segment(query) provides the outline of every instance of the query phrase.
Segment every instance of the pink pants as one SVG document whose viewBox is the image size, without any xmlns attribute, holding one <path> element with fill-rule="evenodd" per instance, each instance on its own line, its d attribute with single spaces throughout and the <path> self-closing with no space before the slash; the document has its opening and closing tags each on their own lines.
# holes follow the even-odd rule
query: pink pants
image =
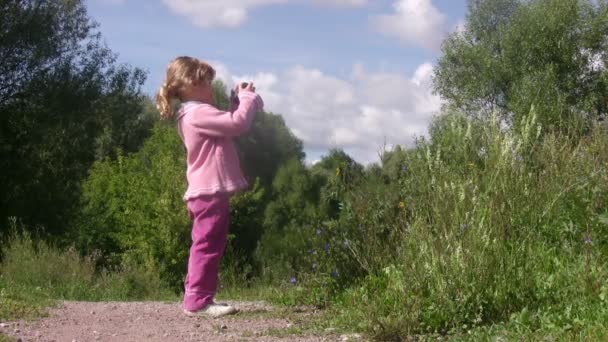
<svg viewBox="0 0 608 342">
<path fill-rule="evenodd" d="M 229 194 L 217 194 L 210 196 L 204 196 L 189 200 L 187 204 L 188 210 L 193 221 L 192 234 L 192 244 L 188 264 L 188 271 L 185 281 L 185 291 L 183 307 L 190 311 L 198 311 L 212 302 L 217 289 L 219 264 L 225 249 L 227 238 L 229 222 Z"/>
</svg>

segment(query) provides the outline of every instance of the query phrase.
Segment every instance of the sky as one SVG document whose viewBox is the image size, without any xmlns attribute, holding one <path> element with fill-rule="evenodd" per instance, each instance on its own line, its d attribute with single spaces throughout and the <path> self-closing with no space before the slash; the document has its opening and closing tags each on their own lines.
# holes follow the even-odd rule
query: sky
<svg viewBox="0 0 608 342">
<path fill-rule="evenodd" d="M 189 55 L 208 61 L 217 71 L 217 77 L 230 87 L 241 81 L 253 81 L 264 101 L 266 111 L 282 115 L 292 132 L 303 141 L 308 163 L 314 163 L 332 148 L 341 148 L 359 162 L 365 164 L 378 161 L 378 155 L 384 146 L 412 146 L 415 137 L 425 136 L 431 119 L 440 109 L 442 100 L 432 92 L 432 74 L 440 54 L 441 41 L 450 33 L 461 29 L 466 15 L 466 0 L 86 0 L 89 15 L 96 21 L 107 44 L 118 56 L 118 61 L 147 71 L 148 77 L 142 91 L 153 96 L 162 83 L 167 64 L 176 56 Z"/>
</svg>

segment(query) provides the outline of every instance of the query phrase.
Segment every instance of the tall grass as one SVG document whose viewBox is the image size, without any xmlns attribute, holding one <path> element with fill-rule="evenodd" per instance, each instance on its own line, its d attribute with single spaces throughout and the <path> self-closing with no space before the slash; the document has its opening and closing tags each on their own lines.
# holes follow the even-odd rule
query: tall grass
<svg viewBox="0 0 608 342">
<path fill-rule="evenodd" d="M 499 120 L 476 121 L 457 115 L 446 116 L 436 122 L 431 140 L 420 142 L 415 150 L 409 152 L 403 167 L 403 175 L 396 184 L 378 186 L 378 191 L 370 190 L 371 186 L 354 189 L 344 202 L 341 220 L 328 226 L 328 241 L 348 241 L 347 246 L 340 246 L 329 258 L 348 288 L 339 299 L 340 321 L 360 327 L 380 339 L 397 339 L 416 334 L 456 334 L 480 327 L 519 321 L 532 331 L 547 329 L 580 329 L 608 320 L 608 226 L 605 221 L 608 210 L 608 136 L 606 128 L 598 127 L 581 141 L 543 132 L 532 113 L 522 121 L 519 132 L 502 128 Z M 367 274 L 363 280 L 351 274 Z"/>
<path fill-rule="evenodd" d="M 49 305 L 54 300 L 82 300 L 86 301 L 125 300 L 174 299 L 175 295 L 161 282 L 157 273 L 132 263 L 125 262 L 117 270 L 96 270 L 94 257 L 81 257 L 75 249 L 62 251 L 41 241 L 35 242 L 28 234 L 15 234 L 8 239 L 0 268 L 0 319 L 7 319 L 39 315 L 45 305 Z"/>
</svg>

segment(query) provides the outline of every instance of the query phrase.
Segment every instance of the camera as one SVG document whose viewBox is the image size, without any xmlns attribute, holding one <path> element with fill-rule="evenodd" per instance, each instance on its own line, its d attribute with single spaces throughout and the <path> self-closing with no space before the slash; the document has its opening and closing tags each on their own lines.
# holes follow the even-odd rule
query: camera
<svg viewBox="0 0 608 342">
<path fill-rule="evenodd" d="M 237 87 L 236 92 L 237 94 L 239 90 L 247 87 L 250 84 L 247 82 L 242 82 L 238 88 Z"/>
</svg>

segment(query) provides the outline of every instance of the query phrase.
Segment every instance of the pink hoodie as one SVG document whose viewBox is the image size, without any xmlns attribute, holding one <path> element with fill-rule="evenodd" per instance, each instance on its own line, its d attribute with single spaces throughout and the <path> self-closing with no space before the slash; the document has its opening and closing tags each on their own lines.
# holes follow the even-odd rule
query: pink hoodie
<svg viewBox="0 0 608 342">
<path fill-rule="evenodd" d="M 185 201 L 204 195 L 210 195 L 218 193 L 232 193 L 246 188 L 248 184 L 243 175 L 241 170 L 238 156 L 232 140 L 235 137 L 247 131 L 250 127 L 256 112 L 263 109 L 263 102 L 260 96 L 250 91 L 241 90 L 238 95 L 238 109 L 236 103 L 232 104 L 233 109 L 230 113 L 219 110 L 212 105 L 194 101 L 183 103 L 177 114 L 177 123 L 178 131 L 187 150 L 187 175 L 188 187 L 184 197 Z"/>
</svg>

